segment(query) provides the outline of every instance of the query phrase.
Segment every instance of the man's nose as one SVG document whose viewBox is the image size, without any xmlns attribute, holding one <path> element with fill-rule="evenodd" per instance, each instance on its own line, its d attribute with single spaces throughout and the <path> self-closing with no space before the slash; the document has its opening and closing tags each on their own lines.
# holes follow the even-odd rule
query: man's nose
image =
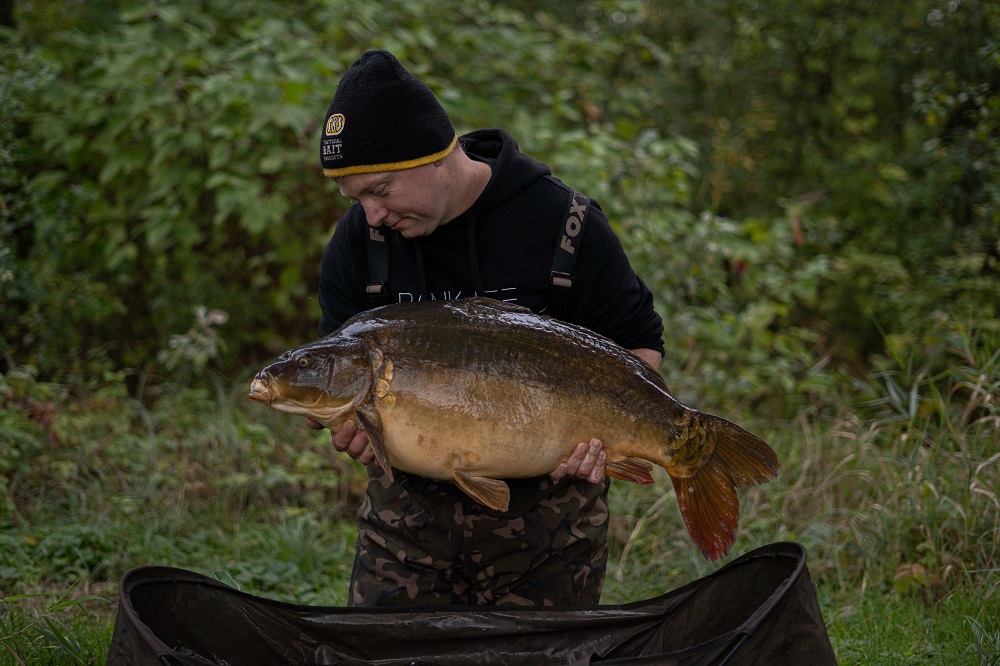
<svg viewBox="0 0 1000 666">
<path fill-rule="evenodd" d="M 369 201 L 370 202 L 362 202 L 368 224 L 372 226 L 376 226 L 380 225 L 389 212 L 385 207 Z"/>
</svg>

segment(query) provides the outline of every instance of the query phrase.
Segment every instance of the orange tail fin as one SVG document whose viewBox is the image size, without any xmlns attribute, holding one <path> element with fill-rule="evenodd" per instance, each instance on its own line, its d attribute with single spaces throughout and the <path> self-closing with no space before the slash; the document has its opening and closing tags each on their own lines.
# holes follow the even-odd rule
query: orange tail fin
<svg viewBox="0 0 1000 666">
<path fill-rule="evenodd" d="M 780 464 L 775 453 L 766 442 L 729 421 L 709 414 L 699 413 L 696 418 L 705 419 L 706 436 L 714 438 L 714 450 L 707 460 L 691 477 L 679 478 L 671 477 L 682 517 L 693 540 L 707 559 L 714 561 L 724 556 L 735 542 L 739 513 L 739 506 L 736 489 L 749 487 L 775 479 L 780 470 Z"/>
</svg>

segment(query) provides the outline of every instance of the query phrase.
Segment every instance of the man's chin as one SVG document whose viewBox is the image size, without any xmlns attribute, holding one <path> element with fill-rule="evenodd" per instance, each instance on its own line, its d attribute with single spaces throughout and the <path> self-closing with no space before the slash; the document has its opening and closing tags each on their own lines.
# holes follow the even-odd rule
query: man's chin
<svg viewBox="0 0 1000 666">
<path fill-rule="evenodd" d="M 416 219 L 405 217 L 392 224 L 383 222 L 382 224 L 398 233 L 405 238 L 411 239 L 430 235 L 435 229 L 443 223 L 437 223 L 429 219 Z"/>
<path fill-rule="evenodd" d="M 404 224 L 395 227 L 395 231 L 405 238 L 410 239 L 429 235 L 433 229 L 421 226 L 412 226 Z"/>
</svg>

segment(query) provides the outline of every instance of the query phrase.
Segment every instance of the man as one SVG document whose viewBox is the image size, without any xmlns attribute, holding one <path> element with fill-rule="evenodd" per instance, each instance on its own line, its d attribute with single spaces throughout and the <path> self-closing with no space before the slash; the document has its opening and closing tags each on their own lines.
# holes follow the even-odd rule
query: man
<svg viewBox="0 0 1000 666">
<path fill-rule="evenodd" d="M 511 302 L 585 326 L 619 343 L 656 368 L 662 357 L 662 324 L 652 307 L 652 295 L 632 270 L 618 240 L 597 205 L 550 176 L 549 168 L 521 153 L 513 139 L 503 130 L 480 130 L 459 138 L 435 95 L 386 51 L 368 51 L 344 74 L 328 111 L 321 139 L 321 160 L 325 174 L 335 179 L 342 193 L 356 202 L 340 220 L 324 255 L 319 290 L 321 336 L 331 333 L 352 315 L 381 303 L 483 296 Z M 598 603 L 607 558 L 607 484 L 601 441 L 580 442 L 573 454 L 547 477 L 509 480 L 512 504 L 507 512 L 494 511 L 475 502 L 451 484 L 397 472 L 392 484 L 373 463 L 374 454 L 365 436 L 350 421 L 332 435 L 333 446 L 366 464 L 370 480 L 357 516 L 359 534 L 349 600 L 350 605 L 453 604 L 508 604 L 569 605 Z M 558 302 L 549 285 L 556 249 L 575 255 L 571 295 Z"/>
</svg>

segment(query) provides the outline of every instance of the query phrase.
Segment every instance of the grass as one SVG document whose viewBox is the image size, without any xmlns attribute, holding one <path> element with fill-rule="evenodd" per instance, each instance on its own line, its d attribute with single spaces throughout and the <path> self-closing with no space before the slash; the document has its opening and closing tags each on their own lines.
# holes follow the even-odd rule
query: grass
<svg viewBox="0 0 1000 666">
<path fill-rule="evenodd" d="M 162 387 L 156 399 L 142 403 L 129 396 L 120 377 L 111 377 L 86 392 L 36 382 L 27 369 L 16 369 L 0 381 L 0 663 L 103 664 L 116 609 L 116 583 L 129 568 L 150 564 L 177 566 L 211 575 L 251 593 L 308 604 L 344 605 L 353 549 L 352 511 L 364 482 L 360 468 L 329 452 L 328 435 L 244 400 L 245 378 L 201 388 Z M 810 571 L 838 658 L 842 664 L 1000 664 L 1000 353 L 960 346 L 941 371 L 915 371 L 902 362 L 851 387 L 850 410 L 810 410 L 783 422 L 734 418 L 770 440 L 784 462 L 778 481 L 743 493 L 739 540 L 727 560 L 772 541 L 796 540 L 808 547 Z M 650 486 L 613 483 L 609 568 L 602 602 L 617 603 L 652 597 L 714 571 L 719 565 L 703 561 L 685 532 L 665 473 Z"/>
<path fill-rule="evenodd" d="M 836 604 L 827 615 L 828 624 L 840 663 L 874 665 L 936 664 L 945 665 L 992 665 L 1000 663 L 1000 628 L 997 621 L 1000 604 L 997 598 L 996 575 L 990 585 L 987 577 L 968 579 L 964 585 L 931 603 L 917 595 L 889 595 L 865 594 L 856 599 L 831 600 L 828 608 Z"/>
</svg>

